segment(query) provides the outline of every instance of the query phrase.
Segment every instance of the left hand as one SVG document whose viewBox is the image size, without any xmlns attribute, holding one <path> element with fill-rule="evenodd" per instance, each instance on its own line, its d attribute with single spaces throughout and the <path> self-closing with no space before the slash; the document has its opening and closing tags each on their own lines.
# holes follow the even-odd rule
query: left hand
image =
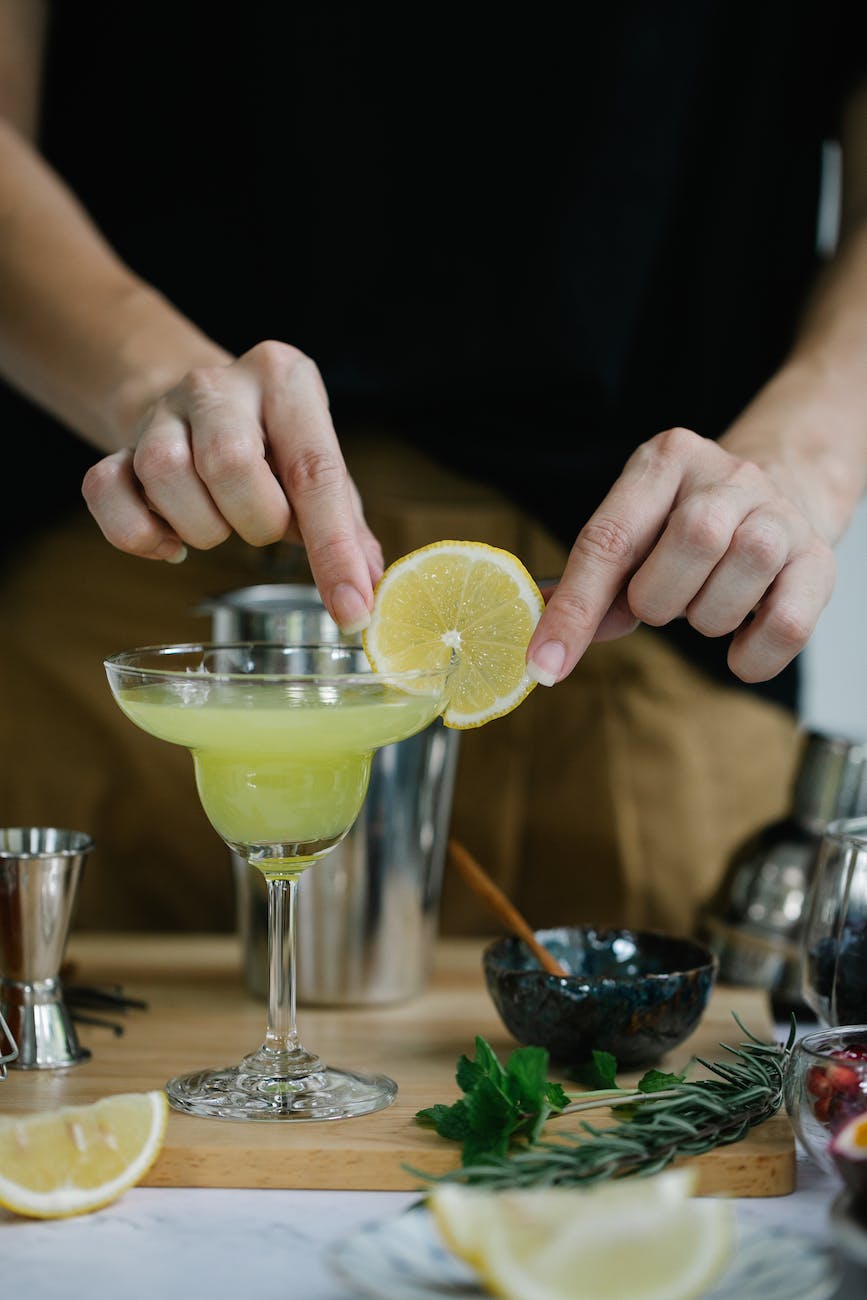
<svg viewBox="0 0 867 1300">
<path fill-rule="evenodd" d="M 809 518 L 806 508 L 779 486 L 771 473 L 689 430 L 674 428 L 650 438 L 631 455 L 618 479 L 576 538 L 563 574 L 543 613 L 528 649 L 528 668 L 543 684 L 550 685 L 569 674 L 592 641 L 612 639 L 630 632 L 639 622 L 660 627 L 681 616 L 706 637 L 733 635 L 727 659 L 733 673 L 747 683 L 773 678 L 802 650 L 833 590 L 835 571 L 833 552 Z"/>
</svg>

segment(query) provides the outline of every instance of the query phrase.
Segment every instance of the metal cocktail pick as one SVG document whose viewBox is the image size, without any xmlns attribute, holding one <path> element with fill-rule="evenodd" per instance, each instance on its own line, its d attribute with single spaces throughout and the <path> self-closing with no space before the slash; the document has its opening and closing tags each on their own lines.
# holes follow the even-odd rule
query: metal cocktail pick
<svg viewBox="0 0 867 1300">
<path fill-rule="evenodd" d="M 0 828 L 0 1027 L 17 1050 L 1 1061 L 22 1069 L 63 1069 L 87 1058 L 91 1054 L 80 1045 L 64 999 L 59 974 L 82 867 L 94 843 L 86 833 L 47 827 Z"/>
</svg>

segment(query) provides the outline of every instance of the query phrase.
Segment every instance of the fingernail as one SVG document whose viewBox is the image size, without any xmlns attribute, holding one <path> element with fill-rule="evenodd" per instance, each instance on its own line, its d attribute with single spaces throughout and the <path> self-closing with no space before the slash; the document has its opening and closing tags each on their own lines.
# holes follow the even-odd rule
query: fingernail
<svg viewBox="0 0 867 1300">
<path fill-rule="evenodd" d="M 541 685 L 550 687 L 556 684 L 566 656 L 566 647 L 559 641 L 550 641 L 544 643 L 536 649 L 531 660 L 527 663 L 527 672 L 529 676 Z"/>
<path fill-rule="evenodd" d="M 182 546 L 171 555 L 166 557 L 166 562 L 170 564 L 177 565 L 183 563 L 187 557 L 188 553 L 186 546 Z"/>
<path fill-rule="evenodd" d="M 335 619 L 344 634 L 352 634 L 364 630 L 370 624 L 370 614 L 361 593 L 354 587 L 344 582 L 336 588 L 333 594 L 333 603 Z"/>
</svg>

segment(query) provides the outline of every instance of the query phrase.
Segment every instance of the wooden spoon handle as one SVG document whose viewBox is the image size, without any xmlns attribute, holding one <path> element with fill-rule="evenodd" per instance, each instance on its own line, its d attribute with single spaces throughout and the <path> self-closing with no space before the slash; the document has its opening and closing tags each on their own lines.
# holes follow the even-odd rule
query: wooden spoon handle
<svg viewBox="0 0 867 1300">
<path fill-rule="evenodd" d="M 522 940 L 531 951 L 545 971 L 556 976 L 567 977 L 568 973 L 538 940 L 527 922 L 464 846 L 454 838 L 450 838 L 448 844 L 450 858 L 470 886 L 509 931 Z"/>
</svg>

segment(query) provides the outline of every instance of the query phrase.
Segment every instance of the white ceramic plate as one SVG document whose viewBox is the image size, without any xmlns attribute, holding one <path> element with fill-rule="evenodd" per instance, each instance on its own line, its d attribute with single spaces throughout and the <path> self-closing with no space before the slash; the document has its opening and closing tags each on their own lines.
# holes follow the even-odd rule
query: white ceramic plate
<svg viewBox="0 0 867 1300">
<path fill-rule="evenodd" d="M 326 1257 L 334 1273 L 357 1295 L 369 1300 L 474 1300 L 489 1294 L 479 1286 L 472 1271 L 445 1248 L 429 1213 L 419 1205 L 394 1218 L 378 1221 L 362 1227 L 333 1244 Z M 738 1225 L 735 1256 L 718 1284 L 706 1294 L 705 1300 L 744 1300 L 748 1297 L 759 1297 L 763 1300 L 828 1300 L 837 1288 L 839 1276 L 832 1254 L 818 1241 L 812 1241 L 802 1233 L 789 1233 L 779 1228 L 760 1228 Z"/>
</svg>

